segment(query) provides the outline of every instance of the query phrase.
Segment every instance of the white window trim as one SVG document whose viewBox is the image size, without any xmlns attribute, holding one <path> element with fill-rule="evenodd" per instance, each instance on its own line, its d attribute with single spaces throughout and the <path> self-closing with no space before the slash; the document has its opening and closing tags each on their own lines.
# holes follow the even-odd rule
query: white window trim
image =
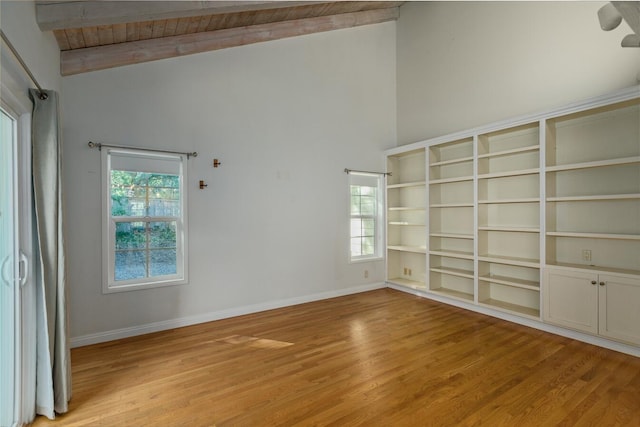
<svg viewBox="0 0 640 427">
<path fill-rule="evenodd" d="M 104 294 L 139 290 L 185 284 L 188 284 L 188 197 L 186 184 L 188 180 L 186 155 L 127 149 L 105 148 L 101 148 L 102 171 L 102 290 Z M 153 158 L 164 159 L 180 159 L 181 176 L 180 183 L 180 204 L 181 220 L 176 221 L 177 246 L 176 250 L 178 262 L 176 267 L 177 271 L 176 275 L 160 276 L 156 279 L 151 278 L 135 279 L 124 281 L 115 281 L 115 230 L 115 223 L 132 221 L 143 222 L 170 220 L 175 220 L 175 217 L 122 217 L 112 218 L 111 213 L 111 173 L 110 153 L 123 154 L 142 155 Z"/>
<path fill-rule="evenodd" d="M 348 230 L 347 247 L 348 259 L 350 264 L 376 261 L 383 260 L 385 252 L 384 250 L 385 218 L 385 198 L 384 175 L 360 172 L 356 172 L 350 171 L 348 175 L 349 176 L 347 189 L 348 197 L 347 217 L 349 222 Z M 375 250 L 373 255 L 368 255 L 352 257 L 351 252 L 351 185 L 358 185 L 353 183 L 356 177 L 364 177 L 375 178 L 377 183 L 376 218 L 376 229 Z"/>
</svg>

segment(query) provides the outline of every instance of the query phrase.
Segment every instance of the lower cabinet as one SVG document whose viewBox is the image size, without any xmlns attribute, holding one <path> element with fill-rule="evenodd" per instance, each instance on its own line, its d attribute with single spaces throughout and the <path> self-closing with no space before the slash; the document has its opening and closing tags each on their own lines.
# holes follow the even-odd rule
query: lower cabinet
<svg viewBox="0 0 640 427">
<path fill-rule="evenodd" d="M 640 346 L 640 279 L 631 276 L 610 274 L 601 272 L 559 268 L 547 268 L 543 283 L 544 297 L 543 320 L 548 323 Z"/>
</svg>

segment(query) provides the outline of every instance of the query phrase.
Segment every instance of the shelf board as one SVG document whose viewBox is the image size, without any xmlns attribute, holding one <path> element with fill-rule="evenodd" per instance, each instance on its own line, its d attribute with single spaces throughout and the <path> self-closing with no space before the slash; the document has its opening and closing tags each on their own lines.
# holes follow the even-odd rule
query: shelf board
<svg viewBox="0 0 640 427">
<path fill-rule="evenodd" d="M 425 224 L 417 223 L 413 223 L 397 221 L 392 221 L 388 222 L 389 225 L 404 226 L 425 226 Z"/>
<path fill-rule="evenodd" d="M 540 315 L 540 310 L 515 304 L 493 299 L 484 299 L 486 300 L 479 301 L 479 305 L 485 306 L 490 308 L 508 312 L 533 318 L 539 321 Z"/>
<path fill-rule="evenodd" d="M 458 269 L 449 267 L 434 267 L 429 269 L 430 271 L 465 278 L 474 279 L 474 272 L 471 270 Z"/>
<path fill-rule="evenodd" d="M 430 250 L 429 253 L 431 255 L 435 255 L 461 259 L 473 260 L 474 256 L 473 257 L 473 252 L 460 251 L 444 250 L 440 250 L 436 249 L 434 250 Z"/>
<path fill-rule="evenodd" d="M 579 196 L 547 197 L 546 202 L 559 202 L 582 201 L 596 201 L 603 200 L 601 201 L 614 200 L 627 200 L 640 199 L 640 193 L 631 193 L 627 194 L 623 194 L 601 195 Z"/>
<path fill-rule="evenodd" d="M 545 233 L 548 236 L 564 237 L 585 238 L 604 239 L 627 240 L 640 240 L 640 234 L 630 234 L 608 233 L 596 233 L 574 232 L 553 231 Z"/>
<path fill-rule="evenodd" d="M 498 204 L 521 203 L 539 203 L 541 199 L 537 198 L 526 198 L 504 199 L 490 199 L 478 200 L 478 204 Z"/>
<path fill-rule="evenodd" d="M 632 157 L 627 157 L 603 160 L 568 164 L 558 165 L 551 165 L 546 167 L 546 172 L 551 172 L 571 170 L 580 169 L 600 167 L 612 166 L 636 163 L 640 163 L 640 156 L 630 156 Z"/>
<path fill-rule="evenodd" d="M 485 282 L 490 282 L 515 287 L 536 291 L 540 291 L 540 286 L 539 282 L 527 280 L 505 276 L 493 275 L 483 275 L 479 276 L 479 280 Z"/>
<path fill-rule="evenodd" d="M 516 176 L 526 175 L 539 174 L 539 168 L 532 168 L 530 169 L 524 169 L 511 171 L 499 172 L 487 173 L 478 175 L 478 179 L 485 179 L 498 178 Z"/>
<path fill-rule="evenodd" d="M 454 177 L 450 178 L 438 179 L 431 180 L 430 179 L 429 184 L 442 184 L 458 182 L 471 181 L 473 180 L 473 176 L 461 176 L 459 177 Z"/>
<path fill-rule="evenodd" d="M 627 269 L 611 267 L 591 265 L 580 264 L 566 263 L 555 262 L 551 261 L 547 261 L 547 266 L 552 266 L 565 267 L 591 271 L 596 270 L 601 272 L 605 272 L 638 276 L 640 276 L 640 269 Z"/>
<path fill-rule="evenodd" d="M 510 232 L 517 232 L 536 233 L 540 232 L 539 226 L 538 228 L 532 227 L 505 226 L 504 226 L 479 226 L 478 229 L 480 231 L 487 231 Z"/>
<path fill-rule="evenodd" d="M 478 256 L 479 261 L 491 262 L 510 265 L 535 268 L 540 268 L 540 263 L 538 259 L 505 256 L 499 255 L 486 254 Z"/>
<path fill-rule="evenodd" d="M 423 211 L 426 209 L 423 207 L 388 207 L 388 210 L 391 211 L 408 211 L 412 210 Z"/>
<path fill-rule="evenodd" d="M 431 204 L 430 207 L 433 208 L 451 208 L 470 207 L 474 207 L 473 203 L 446 203 L 442 204 Z"/>
<path fill-rule="evenodd" d="M 452 298 L 463 300 L 468 302 L 469 301 L 473 302 L 475 297 L 471 294 L 442 287 L 439 288 L 427 290 L 432 293 L 441 295 Z"/>
<path fill-rule="evenodd" d="M 478 159 L 497 157 L 516 154 L 534 151 L 539 151 L 540 147 L 539 145 L 530 146 L 513 149 L 506 150 L 489 153 L 479 154 Z"/>
<path fill-rule="evenodd" d="M 387 282 L 402 286 L 408 287 L 413 289 L 422 290 L 426 290 L 426 286 L 424 282 L 416 281 L 402 278 L 398 277 L 399 278 L 391 278 L 387 279 Z"/>
<path fill-rule="evenodd" d="M 466 162 L 473 161 L 473 156 L 468 156 L 470 157 L 464 157 L 443 161 L 441 161 L 430 163 L 429 167 L 430 166 L 436 166 L 449 165 L 458 163 L 462 163 Z"/>
<path fill-rule="evenodd" d="M 415 182 L 410 182 L 395 184 L 388 184 L 386 189 L 403 188 L 410 187 L 425 186 L 427 182 L 423 181 L 417 181 Z"/>
<path fill-rule="evenodd" d="M 433 233 L 430 233 L 429 236 L 432 237 L 455 238 L 458 239 L 466 239 L 473 240 L 474 238 L 473 234 L 448 233 L 442 232 L 437 232 Z"/>
<path fill-rule="evenodd" d="M 424 247 L 409 246 L 397 245 L 388 245 L 387 248 L 388 250 L 392 250 L 404 252 L 421 253 L 426 254 L 426 248 Z"/>
</svg>

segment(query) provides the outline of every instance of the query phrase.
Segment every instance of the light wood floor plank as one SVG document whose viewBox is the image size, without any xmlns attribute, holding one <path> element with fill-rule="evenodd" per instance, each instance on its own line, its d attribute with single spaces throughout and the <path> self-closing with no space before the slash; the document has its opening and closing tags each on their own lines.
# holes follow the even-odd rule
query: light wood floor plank
<svg viewBox="0 0 640 427">
<path fill-rule="evenodd" d="M 384 289 L 131 338 L 72 350 L 73 392 L 69 413 L 50 421 L 43 417 L 37 418 L 33 426 L 383 426 L 507 426 L 640 425 L 640 359 L 388 289 Z"/>
</svg>

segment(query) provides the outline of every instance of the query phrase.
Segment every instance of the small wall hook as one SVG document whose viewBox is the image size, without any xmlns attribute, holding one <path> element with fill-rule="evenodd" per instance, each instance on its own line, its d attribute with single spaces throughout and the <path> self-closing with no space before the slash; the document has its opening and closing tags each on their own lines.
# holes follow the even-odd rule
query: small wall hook
<svg viewBox="0 0 640 427">
<path fill-rule="evenodd" d="M 201 189 L 205 189 L 203 188 L 208 187 L 208 184 L 205 184 L 204 180 L 200 180 L 199 183 L 199 188 Z"/>
<path fill-rule="evenodd" d="M 222 165 L 221 161 L 218 159 L 213 159 L 213 167 L 216 168 Z"/>
</svg>

